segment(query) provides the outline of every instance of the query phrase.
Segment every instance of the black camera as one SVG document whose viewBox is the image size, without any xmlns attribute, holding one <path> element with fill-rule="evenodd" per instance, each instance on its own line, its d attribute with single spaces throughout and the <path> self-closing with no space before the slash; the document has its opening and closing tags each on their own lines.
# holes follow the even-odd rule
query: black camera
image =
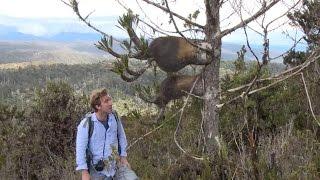
<svg viewBox="0 0 320 180">
<path fill-rule="evenodd" d="M 101 158 L 96 165 L 94 165 L 95 170 L 98 171 L 102 171 L 104 169 L 105 165 L 103 160 Z"/>
</svg>

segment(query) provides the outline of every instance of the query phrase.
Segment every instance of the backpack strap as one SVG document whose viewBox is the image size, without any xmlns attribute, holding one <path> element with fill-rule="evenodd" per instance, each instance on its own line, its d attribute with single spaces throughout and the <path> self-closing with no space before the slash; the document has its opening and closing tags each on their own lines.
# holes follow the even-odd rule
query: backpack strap
<svg viewBox="0 0 320 180">
<path fill-rule="evenodd" d="M 87 117 L 88 125 L 89 125 L 88 130 L 88 142 L 87 147 L 89 148 L 90 139 L 91 139 L 93 133 L 94 127 L 94 123 L 93 125 L 94 122 L 92 120 L 92 116 L 88 116 L 90 117 Z"/>
<path fill-rule="evenodd" d="M 83 123 L 83 127 L 86 127 L 88 124 L 88 146 L 89 148 L 89 143 L 90 139 L 92 136 L 94 128 L 94 124 L 93 126 L 94 122 L 92 120 L 92 112 L 87 113 L 85 116 L 85 120 L 86 118 L 84 125 Z"/>
<path fill-rule="evenodd" d="M 119 135 L 120 128 L 119 127 L 121 124 L 121 122 L 118 116 L 118 114 L 114 109 L 112 112 L 116 120 L 117 124 L 117 133 L 118 147 L 118 152 L 120 157 L 121 152 L 121 148 L 120 144 Z"/>
<path fill-rule="evenodd" d="M 86 150 L 86 161 L 88 169 L 89 174 L 90 172 L 90 166 L 93 162 L 91 161 L 93 161 L 92 154 L 89 147 L 90 144 L 90 140 L 92 136 L 94 128 L 94 122 L 92 120 L 92 113 L 87 113 L 85 116 L 85 121 L 83 125 L 83 127 L 86 127 L 88 124 L 88 140 Z"/>
</svg>

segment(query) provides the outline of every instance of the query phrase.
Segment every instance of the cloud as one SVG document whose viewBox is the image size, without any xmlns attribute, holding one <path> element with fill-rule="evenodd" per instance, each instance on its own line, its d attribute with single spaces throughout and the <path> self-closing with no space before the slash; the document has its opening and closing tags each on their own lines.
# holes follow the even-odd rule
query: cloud
<svg viewBox="0 0 320 180">
<path fill-rule="evenodd" d="M 1 0 L 0 14 L 12 17 L 25 18 L 51 18 L 58 17 L 62 18 L 69 17 L 74 17 L 75 15 L 70 7 L 66 5 L 60 0 Z M 115 0 L 79 0 L 79 7 L 81 11 L 85 14 L 87 14 L 94 10 L 95 10 L 95 16 L 112 16 L 119 15 L 125 11 L 117 4 Z M 69 2 L 69 0 L 64 0 L 65 2 Z M 131 5 L 135 1 L 131 1 Z"/>
<path fill-rule="evenodd" d="M 17 31 L 25 34 L 30 34 L 36 36 L 43 36 L 48 34 L 48 31 L 43 25 L 39 24 L 24 24 L 22 25 L 17 27 Z"/>
<path fill-rule="evenodd" d="M 25 34 L 29 34 L 40 37 L 47 36 L 53 36 L 57 34 L 65 32 L 88 33 L 97 33 L 76 18 L 44 18 L 46 19 L 40 18 L 18 18 L 14 17 L 0 16 L 0 25 L 3 25 L 7 27 L 13 27 L 9 30 L 13 31 L 17 31 Z M 116 26 L 118 17 L 114 16 L 110 16 L 106 17 L 97 17 L 91 20 L 96 26 L 102 30 L 111 34 L 118 37 L 121 36 L 125 36 L 124 32 L 119 30 Z M 0 32 L 5 30 L 0 27 Z"/>
</svg>

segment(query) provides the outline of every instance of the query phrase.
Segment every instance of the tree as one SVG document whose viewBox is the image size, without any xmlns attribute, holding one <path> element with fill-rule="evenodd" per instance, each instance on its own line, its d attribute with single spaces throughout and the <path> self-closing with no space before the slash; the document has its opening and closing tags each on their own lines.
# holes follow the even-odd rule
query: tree
<svg viewBox="0 0 320 180">
<path fill-rule="evenodd" d="M 308 46 L 307 48 L 308 48 L 309 53 L 316 49 L 320 46 L 320 2 L 318 1 L 312 1 L 304 0 L 303 3 L 301 10 L 296 10 L 292 13 L 288 13 L 288 17 L 291 21 L 293 25 L 298 27 L 303 31 L 304 35 L 303 39 L 307 42 Z M 306 59 L 307 52 L 291 50 L 284 58 L 284 64 L 286 64 L 292 66 L 296 66 L 303 63 Z"/>
<path fill-rule="evenodd" d="M 303 0 L 303 5 L 301 10 L 297 10 L 292 13 L 289 13 L 288 16 L 289 18 L 295 26 L 299 26 L 302 30 L 305 35 L 304 40 L 308 43 L 309 49 L 313 49 L 320 46 L 320 5 L 319 1 L 315 0 Z"/>
<path fill-rule="evenodd" d="M 118 74 L 126 81 L 130 82 L 135 80 L 145 72 L 147 68 L 152 67 L 155 56 L 151 53 L 148 38 L 136 34 L 135 27 L 142 24 L 153 31 L 164 36 L 172 35 L 179 36 L 179 41 L 184 40 L 183 47 L 174 46 L 175 52 L 164 50 L 163 54 L 170 57 L 174 56 L 173 60 L 176 60 L 176 64 L 180 65 L 181 61 L 176 55 L 181 49 L 187 52 L 194 52 L 192 55 L 195 58 L 202 57 L 200 53 L 206 53 L 206 61 L 200 64 L 205 65 L 200 74 L 201 79 L 199 81 L 203 82 L 203 91 L 204 89 L 202 115 L 204 134 L 205 155 L 212 160 L 214 156 L 219 150 L 219 146 L 221 139 L 219 133 L 219 108 L 231 102 L 220 103 L 220 89 L 219 85 L 222 38 L 233 33 L 239 29 L 243 29 L 247 39 L 247 45 L 249 50 L 255 57 L 257 61 L 257 73 L 250 83 L 237 88 L 231 89 L 230 92 L 236 92 L 245 89 L 242 95 L 233 100 L 252 94 L 261 89 L 252 90 L 255 84 L 260 81 L 260 70 L 272 59 L 269 55 L 269 40 L 268 35 L 282 24 L 271 27 L 275 22 L 284 17 L 291 10 L 299 4 L 299 0 L 296 1 L 286 9 L 279 16 L 267 21 L 266 14 L 273 6 L 279 4 L 280 0 L 262 0 L 255 2 L 259 5 L 259 9 L 253 13 L 247 12 L 242 1 L 205 0 L 204 3 L 206 23 L 202 25 L 195 22 L 200 12 L 199 10 L 191 13 L 187 19 L 172 10 L 167 0 L 162 0 L 158 2 L 146 0 L 141 0 L 149 5 L 161 10 L 169 14 L 169 24 L 173 25 L 175 31 L 169 31 L 165 30 L 153 22 L 149 23 L 142 19 L 130 9 L 119 2 L 127 11 L 128 13 L 119 18 L 119 23 L 124 30 L 126 30 L 130 39 L 122 41 L 118 40 L 95 27 L 88 19 L 91 14 L 84 16 L 80 14 L 77 0 L 70 0 L 70 3 L 65 3 L 69 6 L 72 7 L 77 16 L 90 27 L 103 35 L 103 38 L 98 42 L 97 47 L 109 53 L 118 59 L 111 70 Z M 260 34 L 263 38 L 263 53 L 261 59 L 252 50 L 247 33 L 247 27 Z M 229 3 L 233 10 L 227 18 L 232 22 L 232 26 L 224 29 L 220 26 L 224 18 L 220 16 L 221 9 Z M 129 66 L 133 58 L 143 60 L 147 60 L 145 67 L 138 70 L 134 70 Z M 114 43 L 118 43 L 122 44 L 125 50 L 124 54 L 117 53 L 112 47 Z M 261 28 L 261 32 L 250 26 L 254 22 L 258 22 Z M 193 35 L 201 34 L 195 39 L 188 36 L 183 32 L 193 32 Z M 183 26 L 186 29 L 182 30 L 177 20 L 183 21 Z M 239 21 L 234 23 L 231 19 L 231 15 Z M 284 80 L 287 74 L 282 74 Z M 162 44 L 164 48 L 169 45 Z M 155 60 L 159 66 L 159 60 Z M 197 48 L 195 52 L 192 47 Z"/>
</svg>

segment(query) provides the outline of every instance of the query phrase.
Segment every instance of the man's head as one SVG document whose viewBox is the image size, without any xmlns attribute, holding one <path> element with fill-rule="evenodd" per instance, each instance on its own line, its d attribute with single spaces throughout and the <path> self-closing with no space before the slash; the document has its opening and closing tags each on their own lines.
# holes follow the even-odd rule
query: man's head
<svg viewBox="0 0 320 180">
<path fill-rule="evenodd" d="M 105 88 L 103 89 L 99 89 L 95 90 L 91 93 L 90 100 L 90 104 L 92 108 L 93 108 L 95 112 L 110 113 L 112 112 L 112 99 L 109 95 L 106 89 Z"/>
</svg>

